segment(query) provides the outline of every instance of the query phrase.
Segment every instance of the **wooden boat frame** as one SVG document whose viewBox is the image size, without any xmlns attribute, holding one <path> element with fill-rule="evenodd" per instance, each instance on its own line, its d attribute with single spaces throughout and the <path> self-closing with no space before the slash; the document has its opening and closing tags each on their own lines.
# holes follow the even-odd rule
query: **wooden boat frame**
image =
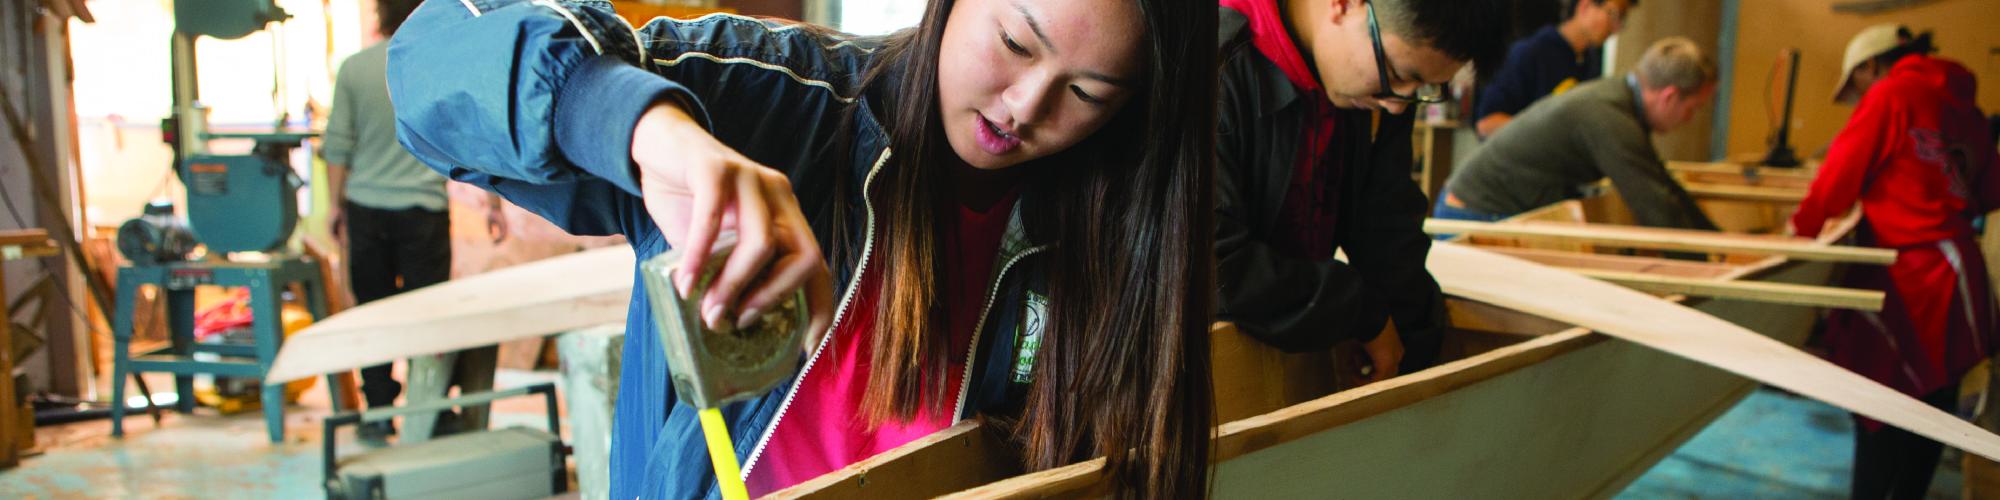
<svg viewBox="0 0 2000 500">
<path fill-rule="evenodd" d="M 1753 381 L 1683 358 L 1548 319 L 1479 302 L 1450 297 L 1447 307 L 1454 326 L 1447 335 L 1443 365 L 1336 393 L 1338 355 L 1331 353 L 1288 354 L 1271 349 L 1221 323 L 1212 332 L 1218 427 L 1213 443 L 1213 493 L 1218 497 L 1353 497 L 1602 498 L 1614 495 L 1757 387 Z M 1103 458 L 1021 476 L 1000 436 L 970 420 L 942 432 L 773 495 L 777 498 L 906 498 L 944 496 L 972 498 L 1080 497 L 1109 495 L 1101 475 Z M 1603 253 L 1593 244 L 1468 236 L 1458 239 L 1495 252 L 1560 267 L 1724 282 L 1745 281 L 1815 285 L 1830 284 L 1840 264 L 1767 255 L 1721 254 L 1708 262 Z M 1804 176 L 1784 172 L 1752 177 L 1724 166 L 1680 165 L 1676 173 L 1727 231 L 1768 231 L 1788 218 L 1786 189 L 1802 189 Z M 1669 295 L 1664 296 L 1795 346 L 1804 343 L 1819 308 L 1736 299 Z M 1593 199 L 1565 202 L 1510 219 L 1510 223 L 1630 224 L 1615 193 Z M 1859 219 L 1851 216 L 1815 243 L 1832 246 Z"/>
</svg>

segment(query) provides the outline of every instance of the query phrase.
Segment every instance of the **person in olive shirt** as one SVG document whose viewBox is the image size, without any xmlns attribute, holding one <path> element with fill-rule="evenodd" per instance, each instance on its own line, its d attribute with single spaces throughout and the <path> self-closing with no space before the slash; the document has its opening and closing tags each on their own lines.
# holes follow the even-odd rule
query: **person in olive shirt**
<svg viewBox="0 0 2000 500">
<path fill-rule="evenodd" d="M 1652 143 L 1651 134 L 1666 133 L 1686 123 L 1714 97 L 1716 73 L 1713 61 L 1691 40 L 1674 36 L 1651 45 L 1631 75 L 1590 82 L 1562 95 L 1536 103 L 1489 140 L 1452 174 L 1434 209 L 1434 218 L 1492 221 L 1582 195 L 1584 189 L 1608 177 L 1642 226 L 1713 230 L 1715 226 L 1680 185 L 1674 181 Z"/>
<path fill-rule="evenodd" d="M 1546 96 L 1559 95 L 1579 84 L 1598 79 L 1603 72 L 1601 47 L 1620 30 L 1630 9 L 1638 7 L 1638 0 L 1564 0 L 1566 17 L 1560 24 L 1547 26 L 1512 45 L 1508 52 L 1506 65 L 1486 78 L 1488 82 L 1475 99 L 1476 130 L 1480 137 L 1490 137 L 1530 105 Z"/>
</svg>

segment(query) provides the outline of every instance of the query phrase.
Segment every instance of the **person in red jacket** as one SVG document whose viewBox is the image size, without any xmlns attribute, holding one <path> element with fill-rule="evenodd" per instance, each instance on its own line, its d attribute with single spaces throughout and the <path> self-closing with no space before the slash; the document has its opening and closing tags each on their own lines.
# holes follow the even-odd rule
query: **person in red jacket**
<svg viewBox="0 0 2000 500">
<path fill-rule="evenodd" d="M 1913 36 L 1908 29 L 1892 24 L 1867 27 L 1849 43 L 1836 101 L 1860 103 L 1828 150 L 1825 161 L 1791 222 L 1798 235 L 1813 236 L 1859 202 L 1865 223 L 1857 230 L 1857 243 L 1898 250 L 1897 260 L 1889 267 L 1853 266 L 1844 278 L 1845 286 L 1885 290 L 1887 296 L 1881 313 L 1838 310 L 1828 316 L 1823 336 L 1831 361 L 1951 412 L 1960 377 L 1995 350 L 1995 310 L 1983 257 L 1977 245 L 1973 220 L 1993 209 L 2000 198 L 2000 178 L 1989 174 L 2000 161 L 1987 121 L 1975 103 L 1975 77 L 1959 63 L 1931 56 L 1930 33 Z M 1942 450 L 1937 442 L 1871 421 L 1859 421 L 1851 491 L 1854 498 L 1922 498 Z"/>
</svg>

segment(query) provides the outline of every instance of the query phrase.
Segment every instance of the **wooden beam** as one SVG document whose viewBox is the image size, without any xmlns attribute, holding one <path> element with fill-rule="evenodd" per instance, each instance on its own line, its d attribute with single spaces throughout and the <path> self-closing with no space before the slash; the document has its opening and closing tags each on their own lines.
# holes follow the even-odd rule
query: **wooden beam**
<svg viewBox="0 0 2000 500">
<path fill-rule="evenodd" d="M 1765 254 L 1785 256 L 1792 259 L 1887 265 L 1895 262 L 1895 251 L 1888 249 L 1827 245 L 1809 239 L 1725 234 L 1708 231 L 1587 224 L 1521 221 L 1502 223 L 1491 223 L 1431 218 L 1425 221 L 1424 230 L 1432 234 L 1463 234 L 1583 242 L 1605 246 L 1696 252 Z"/>
<path fill-rule="evenodd" d="M 1094 459 L 1067 466 L 1055 468 L 1024 475 L 939 497 L 950 500 L 991 499 L 995 500 L 1061 498 L 1094 498 L 1106 496 L 1111 493 L 1102 478 L 1107 459 L 1099 457 Z"/>
<path fill-rule="evenodd" d="M 1566 267 L 1562 269 L 1589 277 L 1648 292 L 1746 300 L 1767 303 L 1879 311 L 1882 307 L 1884 292 L 1833 287 L 1747 281 L 1732 281 L 1652 275 L 1642 273 Z"/>
<path fill-rule="evenodd" d="M 9 260 L 50 256 L 58 254 L 60 250 L 54 241 L 49 238 L 45 230 L 37 228 L 35 229 L 9 230 L 0 230 L 0 259 Z"/>
<path fill-rule="evenodd" d="M 1584 269 L 1641 273 L 1648 275 L 1698 279 L 1725 279 L 1739 272 L 1743 266 L 1728 263 L 1686 260 L 1655 257 L 1607 254 L 1522 247 L 1481 246 L 1481 249 L 1554 267 L 1569 269 Z"/>
<path fill-rule="evenodd" d="M 1723 184 L 1683 181 L 1682 185 L 1694 198 L 1752 201 L 1797 204 L 1805 199 L 1806 191 L 1797 189 L 1778 187 Z"/>
<path fill-rule="evenodd" d="M 985 484 L 1023 473 L 1009 447 L 992 429 L 984 428 L 980 419 L 967 419 L 952 426 L 837 470 L 773 493 L 765 497 L 773 499 L 854 498 L 929 498 L 954 492 L 968 484 Z"/>
<path fill-rule="evenodd" d="M 1432 247 L 1427 265 L 1447 294 L 1478 300 L 1590 328 L 1601 333 L 1671 353 L 1840 407 L 1987 458 L 2000 458 L 2000 437 L 1844 368 L 1724 320 L 1634 291 L 1536 264 L 1452 243 L 1441 243 Z"/>
<path fill-rule="evenodd" d="M 1257 415 L 1333 393 L 1343 386 L 1359 385 L 1357 380 L 1342 380 L 1342 373 L 1353 368 L 1352 363 L 1342 363 L 1336 353 L 1344 351 L 1337 349 L 1298 353 L 1287 353 L 1244 334 L 1231 322 L 1218 322 L 1212 325 L 1210 333 L 1210 350 L 1216 421 L 1225 422 Z M 1393 325 L 1385 325 L 1385 331 L 1393 331 Z M 1358 374 L 1345 378 L 1358 379 Z"/>
<path fill-rule="evenodd" d="M 634 255 L 629 246 L 620 245 L 558 257 L 434 285 L 356 307 L 313 324 L 287 339 L 264 382 L 277 383 L 415 356 L 462 350 L 523 338 L 625 321 L 629 311 L 633 281 Z"/>
<path fill-rule="evenodd" d="M 1810 182 L 1817 173 L 1811 168 L 1788 168 L 1761 166 L 1750 166 L 1731 163 L 1668 161 L 1667 165 L 1669 172 L 1682 173 L 1733 174 L 1749 178 L 1772 178 L 1798 180 Z"/>
<path fill-rule="evenodd" d="M 0 245 L 19 245 L 50 244 L 46 230 L 37 228 L 21 229 L 0 230 Z"/>
</svg>

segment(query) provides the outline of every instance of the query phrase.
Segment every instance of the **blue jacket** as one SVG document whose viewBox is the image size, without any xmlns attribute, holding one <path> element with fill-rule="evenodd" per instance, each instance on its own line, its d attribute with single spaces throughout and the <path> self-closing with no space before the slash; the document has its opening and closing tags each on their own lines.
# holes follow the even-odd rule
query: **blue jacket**
<svg viewBox="0 0 2000 500">
<path fill-rule="evenodd" d="M 1589 48 L 1579 55 L 1562 36 L 1554 24 L 1542 28 L 1530 36 L 1514 42 L 1510 47 L 1504 65 L 1491 77 L 1491 81 L 1481 90 L 1476 101 L 1475 119 L 1482 118 L 1494 113 L 1521 114 L 1533 103 L 1560 90 L 1596 79 L 1602 74 L 1602 48 Z"/>
<path fill-rule="evenodd" d="M 786 172 L 827 256 L 859 257 L 830 263 L 839 292 L 835 328 L 846 315 L 855 279 L 874 247 L 876 218 L 866 192 L 893 156 L 877 114 L 892 108 L 893 80 L 863 88 L 863 77 L 881 41 L 731 15 L 712 15 L 692 20 L 657 19 L 636 30 L 614 14 L 608 1 L 439 0 L 426 2 L 405 22 L 391 41 L 388 71 L 401 142 L 423 162 L 457 180 L 492 190 L 576 235 L 625 235 L 641 261 L 668 250 L 666 242 L 643 207 L 629 153 L 633 126 L 643 110 L 658 99 L 676 99 L 718 139 L 753 160 Z M 675 398 L 646 297 L 635 271 L 612 435 L 611 498 L 718 498 L 695 411 Z M 1017 203 L 994 270 L 996 274 L 957 407 L 961 418 L 1008 405 L 1019 396 L 1032 355 L 1020 360 L 1020 345 L 1034 341 L 1039 323 L 1020 319 L 1046 308 L 1041 275 L 1031 270 L 1042 247 L 1030 242 L 1020 207 L 1035 203 L 1031 190 Z M 763 397 L 723 408 L 746 476 L 755 465 L 771 428 L 782 420 L 790 382 Z M 816 355 L 802 357 L 802 370 L 810 370 Z M 848 227 L 848 235 L 830 235 L 832 227 Z"/>
</svg>

